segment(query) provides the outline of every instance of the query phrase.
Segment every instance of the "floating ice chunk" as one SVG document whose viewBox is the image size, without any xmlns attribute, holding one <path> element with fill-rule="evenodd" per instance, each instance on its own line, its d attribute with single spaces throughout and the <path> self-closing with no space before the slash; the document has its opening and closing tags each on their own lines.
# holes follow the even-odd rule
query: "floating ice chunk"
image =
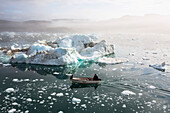
<svg viewBox="0 0 170 113">
<path fill-rule="evenodd" d="M 11 81 L 16 82 L 20 82 L 20 80 L 18 79 L 14 79 Z"/>
<path fill-rule="evenodd" d="M 57 94 L 55 93 L 54 91 L 51 95 L 53 96 Z"/>
<path fill-rule="evenodd" d="M 72 99 L 72 103 L 75 104 L 76 103 L 80 103 L 81 101 L 82 100 L 74 97 Z"/>
<path fill-rule="evenodd" d="M 59 111 L 58 113 L 65 113 L 63 111 Z"/>
<path fill-rule="evenodd" d="M 11 66 L 11 64 L 3 64 L 3 67 L 7 67 Z"/>
<path fill-rule="evenodd" d="M 86 108 L 87 108 L 86 104 L 82 104 L 81 107 Z"/>
<path fill-rule="evenodd" d="M 127 96 L 131 95 L 135 95 L 137 94 L 133 92 L 128 90 L 125 90 L 121 93 L 124 95 L 129 95 Z"/>
<path fill-rule="evenodd" d="M 38 93 L 43 93 L 43 91 L 38 91 Z"/>
<path fill-rule="evenodd" d="M 122 107 L 125 108 L 126 108 L 126 105 L 124 103 Z"/>
<path fill-rule="evenodd" d="M 25 113 L 29 113 L 29 110 L 26 110 Z"/>
<path fill-rule="evenodd" d="M 28 103 L 29 102 L 32 102 L 32 99 L 31 98 L 27 98 Z"/>
<path fill-rule="evenodd" d="M 161 65 L 157 64 L 151 65 L 148 66 L 151 67 L 152 67 L 157 70 L 162 71 L 164 72 L 166 68 L 165 66 L 165 62 L 164 61 Z"/>
<path fill-rule="evenodd" d="M 101 104 L 101 106 L 106 106 L 103 104 Z"/>
<path fill-rule="evenodd" d="M 28 82 L 30 80 L 28 79 L 24 79 L 25 82 Z"/>
<path fill-rule="evenodd" d="M 8 111 L 8 113 L 12 113 L 16 112 L 16 109 L 12 109 Z"/>
<path fill-rule="evenodd" d="M 44 79 L 40 79 L 40 81 L 44 81 Z"/>
<path fill-rule="evenodd" d="M 55 95 L 59 97 L 64 96 L 63 93 L 58 93 Z"/>
<path fill-rule="evenodd" d="M 7 88 L 5 91 L 5 92 L 10 93 L 15 92 L 14 88 Z"/>
<path fill-rule="evenodd" d="M 156 89 L 156 87 L 152 85 L 149 85 L 148 88 L 152 89 Z"/>
<path fill-rule="evenodd" d="M 53 74 L 58 75 L 59 73 L 58 72 L 54 72 Z"/>
<path fill-rule="evenodd" d="M 39 104 L 43 104 L 45 101 L 43 100 L 39 102 L 41 103 Z"/>
<path fill-rule="evenodd" d="M 15 106 L 18 105 L 19 105 L 19 104 L 15 102 L 11 104 Z"/>
<path fill-rule="evenodd" d="M 138 93 L 139 97 L 140 96 L 144 95 L 142 93 Z"/>
<path fill-rule="evenodd" d="M 153 103 L 156 103 L 156 100 L 152 100 Z"/>
<path fill-rule="evenodd" d="M 128 59 L 122 58 L 110 58 L 104 57 L 99 59 L 98 60 L 97 62 L 99 63 L 108 64 L 112 65 L 117 64 L 118 64 L 126 62 L 128 62 Z"/>
</svg>

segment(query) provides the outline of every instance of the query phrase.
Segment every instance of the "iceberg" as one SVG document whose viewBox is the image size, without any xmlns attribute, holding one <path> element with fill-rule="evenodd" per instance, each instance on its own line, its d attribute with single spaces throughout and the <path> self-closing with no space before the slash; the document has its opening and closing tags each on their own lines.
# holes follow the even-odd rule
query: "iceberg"
<svg viewBox="0 0 170 113">
<path fill-rule="evenodd" d="M 99 42 L 97 41 L 97 37 L 93 35 L 84 35 L 76 34 L 72 35 L 60 37 L 59 37 L 54 41 L 48 41 L 44 40 L 42 41 L 38 41 L 31 45 L 26 47 L 21 46 L 17 47 L 12 46 L 2 50 L 4 54 L 5 52 L 6 56 L 10 56 L 9 63 L 15 64 L 16 63 L 36 64 L 45 65 L 62 65 L 77 64 L 81 61 L 95 60 L 103 56 L 114 53 L 114 46 L 112 45 L 108 45 L 105 40 L 103 40 Z"/>
</svg>

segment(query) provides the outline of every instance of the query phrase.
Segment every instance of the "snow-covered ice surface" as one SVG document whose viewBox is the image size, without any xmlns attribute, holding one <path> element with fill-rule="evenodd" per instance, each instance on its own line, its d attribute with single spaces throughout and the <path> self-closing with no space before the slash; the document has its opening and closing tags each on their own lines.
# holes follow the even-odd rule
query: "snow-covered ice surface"
<svg viewBox="0 0 170 113">
<path fill-rule="evenodd" d="M 9 33 L 0 33 L 0 46 L 3 47 L 7 46 L 14 51 L 17 51 L 23 48 L 25 49 L 21 52 L 17 52 L 16 57 L 19 58 L 21 63 L 17 64 L 12 64 L 8 66 L 2 64 L 8 64 L 8 62 L 0 62 L 0 112 L 5 113 L 9 111 L 19 113 L 38 113 L 42 112 L 49 113 L 53 112 L 58 113 L 92 113 L 135 113 L 149 113 L 147 112 L 156 113 L 169 113 L 170 109 L 170 83 L 169 85 L 170 77 L 169 69 L 170 65 L 170 47 L 168 42 L 170 42 L 169 35 L 145 34 L 124 34 L 120 33 L 114 34 L 100 34 L 98 41 L 93 36 L 93 41 L 98 43 L 105 39 L 109 44 L 107 45 L 115 44 L 114 54 L 103 57 L 103 56 L 98 58 L 93 55 L 98 55 L 104 50 L 103 46 L 92 43 L 88 44 L 85 44 L 86 49 L 82 49 L 81 43 L 73 42 L 77 45 L 72 46 L 71 41 L 66 39 L 72 35 L 68 34 L 46 33 Z M 51 51 L 55 48 L 59 48 L 57 43 L 58 43 L 65 37 L 60 45 L 64 45 L 68 41 L 68 45 L 59 50 L 57 55 L 63 55 L 60 51 L 66 50 L 70 47 L 80 55 L 81 60 L 75 65 L 54 66 L 22 64 L 22 61 L 37 54 L 34 46 L 38 47 L 38 54 L 48 54 L 43 50 Z M 76 77 L 92 77 L 96 73 L 104 82 L 99 85 L 82 85 L 72 84 L 69 78 L 72 74 Z M 167 63 L 165 72 L 159 71 L 148 66 L 151 64 L 160 64 L 163 62 Z M 7 57 L 5 49 L 0 56 L 1 61 L 8 61 L 15 54 L 11 54 L 10 50 Z M 128 59 L 128 62 L 120 63 L 116 65 L 107 65 L 113 61 L 110 59 L 115 59 L 123 58 Z M 105 63 L 97 63 L 98 59 L 106 58 Z M 89 50 L 91 54 L 84 54 Z M 45 44 L 48 42 L 52 42 L 54 44 Z M 95 45 L 97 46 L 93 49 L 89 49 Z M 30 46 L 34 47 L 28 52 Z M 92 40 L 82 40 L 87 42 Z M 99 45 L 101 49 L 97 49 Z M 5 91 L 11 92 L 9 94 Z M 104 40 L 101 44 L 105 43 Z M 19 57 L 20 54 L 24 54 Z"/>
</svg>

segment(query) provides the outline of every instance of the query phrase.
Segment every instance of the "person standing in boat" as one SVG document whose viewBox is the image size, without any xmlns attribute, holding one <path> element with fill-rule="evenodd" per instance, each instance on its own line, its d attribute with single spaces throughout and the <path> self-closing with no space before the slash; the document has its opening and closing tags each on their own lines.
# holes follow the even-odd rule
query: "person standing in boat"
<svg viewBox="0 0 170 113">
<path fill-rule="evenodd" d="M 93 78 L 93 80 L 99 80 L 98 76 L 95 74 Z"/>
</svg>

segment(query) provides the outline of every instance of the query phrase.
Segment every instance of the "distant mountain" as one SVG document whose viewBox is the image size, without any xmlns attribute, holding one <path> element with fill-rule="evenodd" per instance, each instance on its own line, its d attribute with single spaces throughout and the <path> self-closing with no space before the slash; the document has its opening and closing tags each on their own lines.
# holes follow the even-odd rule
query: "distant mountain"
<svg viewBox="0 0 170 113">
<path fill-rule="evenodd" d="M 25 23 L 36 24 L 34 23 L 38 24 L 47 24 L 51 23 L 51 21 L 41 20 L 27 20 L 29 21 L 25 21 L 22 23 Z"/>
<path fill-rule="evenodd" d="M 120 18 L 114 18 L 109 20 L 94 22 L 96 21 L 92 21 L 85 19 L 70 19 L 66 18 L 49 20 L 50 21 L 44 20 L 30 20 L 21 22 L 17 22 L 5 20 L 0 20 L 0 31 L 33 31 L 38 32 L 36 31 L 51 32 L 112 32 L 116 33 L 121 32 L 127 32 L 140 33 L 138 32 L 147 33 L 166 33 L 170 34 L 170 30 L 169 32 L 170 26 L 170 16 L 151 14 L 146 14 L 148 15 L 140 16 L 135 16 L 127 15 Z"/>
</svg>

